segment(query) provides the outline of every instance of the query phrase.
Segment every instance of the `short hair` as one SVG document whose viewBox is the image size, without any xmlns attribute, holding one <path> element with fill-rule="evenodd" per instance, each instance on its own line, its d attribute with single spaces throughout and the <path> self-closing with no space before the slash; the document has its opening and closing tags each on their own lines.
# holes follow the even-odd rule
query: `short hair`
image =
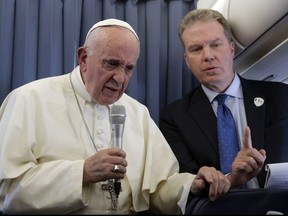
<svg viewBox="0 0 288 216">
<path fill-rule="evenodd" d="M 182 40 L 182 35 L 187 26 L 191 26 L 197 22 L 201 22 L 212 21 L 214 20 L 221 24 L 223 28 L 225 36 L 227 37 L 228 41 L 232 41 L 232 34 L 230 25 L 227 19 L 219 12 L 215 10 L 211 9 L 196 9 L 187 13 L 183 18 L 180 23 L 178 31 L 178 35 L 180 39 L 183 46 L 184 46 L 184 44 Z"/>
</svg>

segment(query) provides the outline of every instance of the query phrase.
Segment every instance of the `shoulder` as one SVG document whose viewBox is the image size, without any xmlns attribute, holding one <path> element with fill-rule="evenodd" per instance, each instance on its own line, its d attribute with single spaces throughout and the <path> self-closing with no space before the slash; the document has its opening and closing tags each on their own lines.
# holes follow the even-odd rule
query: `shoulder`
<svg viewBox="0 0 288 216">
<path fill-rule="evenodd" d="M 42 78 L 40 79 L 34 80 L 23 85 L 15 89 L 17 92 L 28 91 L 32 89 L 37 91 L 38 89 L 40 90 L 49 86 L 53 86 L 56 87 L 60 85 L 54 85 L 57 83 L 63 83 L 67 81 L 69 79 L 68 74 L 64 74 L 64 75 L 55 76 Z"/>
<path fill-rule="evenodd" d="M 255 80 L 244 78 L 239 76 L 240 78 L 241 84 L 245 83 L 243 84 L 248 85 L 252 85 L 261 87 L 265 88 L 273 86 L 281 88 L 285 88 L 288 89 L 288 85 L 284 83 L 277 81 L 269 81 L 259 80 Z"/>
<path fill-rule="evenodd" d="M 52 97 L 51 93 L 55 91 L 59 91 L 60 87 L 62 89 L 67 89 L 65 85 L 67 85 L 68 81 L 68 75 L 66 74 L 64 75 L 56 76 L 44 78 L 32 81 L 16 88 L 11 91 L 7 96 L 5 99 L 6 100 L 10 99 L 19 100 L 19 99 L 27 101 L 33 100 L 37 98 L 46 98 L 50 95 Z"/>
<path fill-rule="evenodd" d="M 199 99 L 199 96 L 203 94 L 203 89 L 202 91 L 201 87 L 197 87 L 192 90 L 188 92 L 180 98 L 175 100 L 170 103 L 167 104 L 162 110 L 162 112 L 169 111 L 169 110 L 173 110 L 174 113 L 175 111 L 176 110 L 187 109 L 187 107 L 191 106 L 193 103 L 194 102 Z"/>
<path fill-rule="evenodd" d="M 251 80 L 243 78 L 240 78 L 243 90 L 247 89 L 250 90 L 250 89 L 254 91 L 262 91 L 267 93 L 268 94 L 288 94 L 288 85 L 284 83 L 275 81 L 269 81 L 255 80 Z"/>
</svg>

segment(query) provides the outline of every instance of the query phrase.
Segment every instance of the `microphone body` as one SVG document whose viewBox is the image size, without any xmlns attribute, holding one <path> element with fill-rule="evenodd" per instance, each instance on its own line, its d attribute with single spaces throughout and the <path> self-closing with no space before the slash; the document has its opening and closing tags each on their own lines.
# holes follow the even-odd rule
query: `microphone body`
<svg viewBox="0 0 288 216">
<path fill-rule="evenodd" d="M 126 111 L 124 106 L 120 105 L 113 105 L 111 109 L 110 117 L 112 126 L 112 147 L 115 147 L 122 148 L 122 140 L 125 123 L 126 117 Z M 117 196 L 117 199 L 121 189 L 121 181 L 115 179 L 114 182 L 114 189 Z"/>
<path fill-rule="evenodd" d="M 124 128 L 124 123 L 122 124 L 118 124 L 114 123 L 114 125 L 112 122 L 112 147 L 115 147 L 122 148 L 122 139 Z"/>
</svg>

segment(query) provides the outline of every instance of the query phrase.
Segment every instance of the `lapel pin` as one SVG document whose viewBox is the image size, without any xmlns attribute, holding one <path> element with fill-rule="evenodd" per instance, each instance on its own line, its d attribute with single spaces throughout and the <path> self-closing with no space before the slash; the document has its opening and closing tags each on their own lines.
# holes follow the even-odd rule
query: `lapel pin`
<svg viewBox="0 0 288 216">
<path fill-rule="evenodd" d="M 254 100 L 255 107 L 256 105 L 258 107 L 263 105 L 264 101 L 264 99 L 259 97 L 255 97 Z"/>
</svg>

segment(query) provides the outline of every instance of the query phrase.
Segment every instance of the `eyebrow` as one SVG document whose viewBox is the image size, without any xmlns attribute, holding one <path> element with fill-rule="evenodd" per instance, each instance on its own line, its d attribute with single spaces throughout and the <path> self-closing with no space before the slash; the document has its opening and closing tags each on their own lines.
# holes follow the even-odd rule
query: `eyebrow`
<svg viewBox="0 0 288 216">
<path fill-rule="evenodd" d="M 217 38 L 210 41 L 206 42 L 204 42 L 205 45 L 205 43 L 209 44 L 213 43 L 220 42 L 223 40 L 221 38 Z M 202 46 L 203 43 L 199 44 L 201 43 L 195 43 L 191 45 L 187 48 L 199 47 L 197 46 Z"/>
</svg>

